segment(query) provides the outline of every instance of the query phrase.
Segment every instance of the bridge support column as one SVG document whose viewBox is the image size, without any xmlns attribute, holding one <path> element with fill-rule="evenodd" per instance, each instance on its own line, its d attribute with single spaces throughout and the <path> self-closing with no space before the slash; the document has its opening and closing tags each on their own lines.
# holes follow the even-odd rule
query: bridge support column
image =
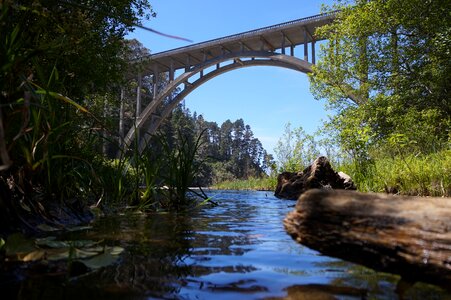
<svg viewBox="0 0 451 300">
<path fill-rule="evenodd" d="M 102 143 L 102 151 L 105 156 L 107 155 L 108 145 L 107 139 L 108 137 L 107 129 L 105 127 L 102 131 L 102 138 L 103 136 Z M 107 117 L 108 105 L 107 100 L 105 99 L 104 98 L 103 107 L 103 117 L 105 121 Z"/>
<path fill-rule="evenodd" d="M 203 52 L 203 56 L 202 63 L 206 63 L 204 62 L 207 61 L 207 56 L 206 52 Z M 200 76 L 201 78 L 204 76 L 204 72 L 203 68 L 200 72 Z"/>
<path fill-rule="evenodd" d="M 135 122 L 136 124 L 139 120 L 139 117 L 141 113 L 142 101 L 141 97 L 142 83 L 142 74 L 140 71 L 138 74 L 138 80 L 136 104 L 136 111 Z M 139 142 L 140 134 L 140 129 L 138 128 L 136 132 L 137 139 Z"/>
<path fill-rule="evenodd" d="M 156 99 L 156 98 L 158 94 L 159 74 L 158 69 L 156 66 L 153 70 L 153 85 L 152 90 L 153 88 L 152 95 L 152 100 Z"/>
<path fill-rule="evenodd" d="M 316 64 L 315 46 L 315 41 L 313 38 L 311 42 L 312 59 L 312 64 Z"/>
<path fill-rule="evenodd" d="M 169 76 L 168 75 L 169 79 L 169 83 L 173 82 L 174 80 L 174 67 L 172 59 L 170 63 Z M 168 96 L 170 101 L 172 101 L 173 96 L 172 93 Z"/>
<path fill-rule="evenodd" d="M 185 68 L 185 72 L 188 72 L 190 69 L 191 61 L 189 53 L 187 56 Z M 186 89 L 188 86 L 188 81 L 184 83 L 184 88 Z"/>
<path fill-rule="evenodd" d="M 283 54 L 285 54 L 285 35 L 286 34 L 282 33 L 282 37 L 281 48 L 282 51 L 280 52 Z"/>
<path fill-rule="evenodd" d="M 142 75 L 140 71 L 138 74 L 138 80 L 136 104 L 136 119 L 138 118 L 141 112 L 141 98 L 142 80 Z"/>
<path fill-rule="evenodd" d="M 120 94 L 120 102 L 119 121 L 119 144 L 122 148 L 123 144 L 125 131 L 124 133 L 124 113 L 125 109 L 124 100 L 124 96 L 125 92 L 123 87 L 121 87 Z"/>
<path fill-rule="evenodd" d="M 307 29 L 305 28 L 303 28 L 304 38 L 304 60 L 307 61 L 308 61 L 308 44 L 307 40 L 308 36 L 307 33 Z"/>
<path fill-rule="evenodd" d="M 169 76 L 169 82 L 172 82 L 174 79 L 174 64 L 172 59 L 170 63 Z"/>
</svg>

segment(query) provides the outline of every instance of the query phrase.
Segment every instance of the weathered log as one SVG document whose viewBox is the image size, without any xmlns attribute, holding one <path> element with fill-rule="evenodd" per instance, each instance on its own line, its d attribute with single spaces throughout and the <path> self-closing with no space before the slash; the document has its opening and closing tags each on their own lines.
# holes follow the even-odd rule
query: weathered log
<svg viewBox="0 0 451 300">
<path fill-rule="evenodd" d="M 451 198 L 412 197 L 381 194 L 363 193 L 341 190 L 322 190 L 314 189 L 306 192 L 299 198 L 294 210 L 287 215 L 284 221 L 285 230 L 298 242 L 324 254 L 360 264 L 377 270 L 401 275 L 404 280 L 413 282 L 420 281 L 436 284 L 450 290 L 451 286 Z"/>
<path fill-rule="evenodd" d="M 298 172 L 284 172 L 278 175 L 277 184 L 274 195 L 279 198 L 297 200 L 301 194 L 307 190 L 315 188 L 336 189 L 347 189 L 356 190 L 354 184 L 349 176 L 342 172 L 335 172 L 332 167 L 328 159 L 324 156 L 320 156 L 309 166 L 302 171 Z"/>
</svg>

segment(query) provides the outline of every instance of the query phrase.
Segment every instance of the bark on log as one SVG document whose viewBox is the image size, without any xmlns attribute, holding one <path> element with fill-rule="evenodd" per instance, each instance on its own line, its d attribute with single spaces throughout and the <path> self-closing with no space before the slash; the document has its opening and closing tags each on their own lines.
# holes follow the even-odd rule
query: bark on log
<svg viewBox="0 0 451 300">
<path fill-rule="evenodd" d="M 324 254 L 360 264 L 377 270 L 401 275 L 404 280 L 411 281 L 423 281 L 439 285 L 451 291 L 451 198 L 433 198 L 398 196 L 382 194 L 360 193 L 352 191 L 338 190 L 319 190 L 315 189 L 305 192 L 298 200 L 295 209 L 286 216 L 284 223 L 286 231 L 298 242 Z"/>
<path fill-rule="evenodd" d="M 297 200 L 301 194 L 307 190 L 315 188 L 338 189 L 355 190 L 356 188 L 350 177 L 346 174 L 342 172 L 335 172 L 332 167 L 328 159 L 324 156 L 320 156 L 309 166 L 302 171 L 298 172 L 284 172 L 278 175 L 276 189 L 274 195 L 279 198 Z"/>
</svg>

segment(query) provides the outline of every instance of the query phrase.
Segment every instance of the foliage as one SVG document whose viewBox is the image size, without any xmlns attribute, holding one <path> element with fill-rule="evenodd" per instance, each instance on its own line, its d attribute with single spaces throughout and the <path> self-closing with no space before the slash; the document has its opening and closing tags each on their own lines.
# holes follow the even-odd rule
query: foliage
<svg viewBox="0 0 451 300">
<path fill-rule="evenodd" d="M 404 194 L 409 195 L 432 196 L 451 196 L 451 150 L 444 150 L 436 153 L 418 156 L 410 154 L 391 157 L 387 156 L 379 157 L 366 167 L 365 172 L 362 174 L 362 168 L 358 166 L 352 161 L 347 161 L 340 166 L 341 170 L 350 175 L 353 179 L 360 191 L 385 192 Z"/>
<path fill-rule="evenodd" d="M 42 238 L 30 239 L 19 233 L 16 233 L 9 236 L 5 245 L 6 251 L 5 255 L 12 261 L 20 261 L 25 262 L 45 260 L 48 261 L 55 261 L 68 260 L 68 272 L 70 273 L 71 264 L 76 261 L 91 269 L 97 269 L 111 265 L 117 261 L 124 249 L 117 246 L 106 246 L 104 241 L 82 240 L 59 240 L 54 236 L 49 236 Z"/>
<path fill-rule="evenodd" d="M 361 130 L 356 130 L 351 125 L 346 132 L 341 132 L 328 122 L 325 127 L 315 133 L 315 138 L 311 136 L 312 143 L 305 143 L 305 139 L 300 139 L 303 135 L 296 135 L 292 133 L 304 133 L 301 127 L 293 130 L 287 125 L 285 134 L 279 141 L 279 146 L 275 149 L 281 163 L 279 172 L 286 171 L 297 172 L 312 162 L 304 159 L 311 152 L 314 158 L 317 153 L 328 156 L 335 171 L 342 171 L 351 176 L 358 189 L 365 192 L 386 192 L 410 195 L 433 196 L 451 196 L 451 151 L 447 149 L 440 150 L 440 145 L 436 145 L 437 149 L 434 153 L 422 154 L 416 142 L 405 138 L 402 134 L 392 135 L 384 147 L 375 147 L 359 148 L 358 142 L 363 140 L 369 134 Z M 214 186 L 220 189 L 246 189 L 261 186 L 260 182 L 251 179 L 237 182 L 229 181 Z M 405 131 L 412 130 L 418 130 L 417 135 L 427 137 L 427 128 L 418 128 L 418 123 L 413 122 L 410 129 L 405 127 Z M 349 145 L 343 145 L 341 150 L 339 141 L 344 141 L 346 137 L 350 143 L 356 143 Z M 289 160 L 284 160 L 280 153 L 297 154 L 289 157 Z M 267 180 L 276 182 L 275 173 Z M 437 140 L 432 136 L 430 140 L 433 144 Z M 411 119 L 419 119 L 417 115 Z M 282 153 L 281 149 L 288 151 Z M 345 153 L 342 149 L 348 149 Z"/>
<path fill-rule="evenodd" d="M 130 160 L 123 155 L 116 159 L 106 159 L 98 155 L 98 156 L 93 159 L 93 164 L 95 165 L 96 173 L 100 180 L 101 181 L 97 188 L 96 194 L 98 195 L 96 206 L 102 205 L 103 207 L 107 206 L 111 208 L 115 206 L 123 207 L 131 202 L 134 196 L 136 199 L 136 192 L 133 191 L 134 185 L 138 177 L 133 167 L 130 162 Z"/>
<path fill-rule="evenodd" d="M 204 164 L 200 166 L 199 173 L 195 180 L 196 185 L 202 186 L 206 186 L 226 180 L 243 179 L 264 176 L 273 162 L 272 156 L 267 153 L 258 139 L 254 137 L 251 127 L 249 125 L 245 125 L 243 120 L 239 119 L 234 122 L 227 120 L 220 126 L 215 122 L 206 121 L 202 116 L 195 113 L 191 114 L 189 110 L 179 106 L 173 111 L 171 119 L 162 126 L 161 130 L 167 137 L 171 146 L 177 139 L 175 138 L 178 131 L 184 133 L 187 138 L 193 140 L 202 132 L 201 143 L 199 150 L 199 156 L 203 158 Z"/>
<path fill-rule="evenodd" d="M 121 79 L 121 72 L 125 63 L 119 55 L 123 46 L 123 37 L 141 17 L 150 17 L 153 11 L 148 12 L 151 8 L 148 2 L 144 0 L 117 1 L 96 2 L 86 1 L 71 2 L 49 1 L 35 1 L 31 4 L 24 4 L 11 1 L 4 1 L 2 5 L 2 17 L 1 36 L 7 40 L 2 41 L 2 45 L 8 47 L 3 53 L 7 53 L 2 76 L 9 77 L 8 85 L 14 84 L 17 88 L 21 82 L 20 75 L 27 77 L 32 74 L 36 75 L 37 71 L 32 65 L 40 65 L 42 74 L 50 74 L 55 63 L 60 71 L 60 77 L 58 83 L 58 91 L 74 98 L 81 98 L 92 92 L 98 93 L 109 87 L 111 83 Z M 29 64 L 33 58 L 33 64 Z"/>
<path fill-rule="evenodd" d="M 387 188 L 410 194 L 435 195 L 446 195 L 449 184 L 447 173 L 442 167 L 449 165 L 450 157 L 448 152 L 451 145 L 451 107 L 448 94 L 450 86 L 451 40 L 450 36 L 451 20 L 449 16 L 451 2 L 432 0 L 427 1 L 387 0 L 359 1 L 338 1 L 332 9 L 340 9 L 336 21 L 319 29 L 316 33 L 328 40 L 321 48 L 321 58 L 310 77 L 312 93 L 318 98 L 326 98 L 330 109 L 335 110 L 335 114 L 323 128 L 323 132 L 331 137 L 331 144 L 341 151 L 335 159 L 353 179 L 362 191 L 383 191 Z"/>
<path fill-rule="evenodd" d="M 194 182 L 194 179 L 198 172 L 201 162 L 198 157 L 198 150 L 202 144 L 201 139 L 204 131 L 199 134 L 197 138 L 191 139 L 189 135 L 185 135 L 179 131 L 178 134 L 178 141 L 175 148 L 171 149 L 169 144 L 165 140 L 159 139 L 160 143 L 162 143 L 163 150 L 167 155 L 164 163 L 167 167 L 167 173 L 163 175 L 162 179 L 166 187 L 160 191 L 165 194 L 165 198 L 170 202 L 165 204 L 162 207 L 175 208 L 185 207 L 188 203 L 187 193 Z"/>
<path fill-rule="evenodd" d="M 291 172 L 296 172 L 303 169 L 314 161 L 320 154 L 318 143 L 312 135 L 306 134 L 302 127 L 291 129 L 291 123 L 287 123 L 285 127 L 285 131 L 283 135 L 279 140 L 275 149 L 274 150 L 276 154 L 278 163 L 278 172 L 288 171 Z"/>
<path fill-rule="evenodd" d="M 216 189 L 231 190 L 257 190 L 274 191 L 276 187 L 277 182 L 277 178 L 274 176 L 269 176 L 261 178 L 252 178 L 237 180 L 231 180 L 219 182 L 212 187 Z"/>
<path fill-rule="evenodd" d="M 351 6 L 342 1 L 335 8 L 341 9 L 337 21 L 318 30 L 318 34 L 329 40 L 322 48 L 322 58 L 315 68 L 311 77 L 312 91 L 317 98 L 327 98 L 330 107 L 337 111 L 336 117 L 331 120 L 331 125 L 339 131 L 340 145 L 356 159 L 365 161 L 371 149 L 390 148 L 389 141 L 402 137 L 403 142 L 408 143 L 411 153 L 425 154 L 449 147 L 451 109 L 448 93 L 450 85 L 449 79 L 451 55 L 450 49 L 451 41 L 449 33 L 451 27 L 449 15 L 451 5 L 450 1 L 413 1 L 387 0 L 365 1 L 361 0 Z"/>
<path fill-rule="evenodd" d="M 1 228 L 14 227 L 18 219 L 25 222 L 19 215 L 25 211 L 46 218 L 52 218 L 46 214 L 50 205 L 65 203 L 71 208 L 83 206 L 81 200 L 97 194 L 97 184 L 104 182 L 97 174 L 93 160 L 93 153 L 99 140 L 106 137 L 98 134 L 98 129 L 104 123 L 84 108 L 91 105 L 86 97 L 92 93 L 105 94 L 113 86 L 122 80 L 122 70 L 126 63 L 120 55 L 124 46 L 123 37 L 141 18 L 146 16 L 150 6 L 147 1 L 142 0 L 94 2 L 90 1 L 67 2 L 55 1 L 44 1 L 20 2 L 7 0 L 0 3 L 0 160 L 0 186 Z"/>
</svg>

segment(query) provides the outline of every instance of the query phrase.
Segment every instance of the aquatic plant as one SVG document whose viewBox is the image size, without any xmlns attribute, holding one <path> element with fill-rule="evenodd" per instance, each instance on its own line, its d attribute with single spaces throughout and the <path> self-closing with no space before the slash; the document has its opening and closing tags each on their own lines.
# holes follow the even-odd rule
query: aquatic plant
<svg viewBox="0 0 451 300">
<path fill-rule="evenodd" d="M 174 144 L 161 132 L 153 136 L 150 144 L 139 158 L 135 161 L 136 167 L 142 177 L 145 181 L 145 185 L 141 195 L 141 206 L 146 207 L 150 206 L 160 208 L 167 210 L 182 210 L 194 203 L 193 198 L 208 198 L 203 192 L 196 192 L 190 189 L 200 169 L 202 162 L 199 157 L 198 153 L 202 143 L 202 137 L 204 130 L 194 139 L 188 136 L 189 132 L 184 133 L 178 129 Z"/>
<path fill-rule="evenodd" d="M 95 118 L 80 104 L 88 102 L 86 96 L 95 93 L 104 93 L 120 80 L 125 62 L 119 55 L 123 47 L 122 39 L 128 29 L 145 14 L 144 8 L 151 8 L 147 1 L 120 1 L 112 5 L 117 8 L 104 15 L 103 3 L 93 3 L 99 10 L 69 3 L 59 3 L 35 1 L 31 4 L 3 1 L 0 5 L 0 92 L 0 233 L 26 224 L 30 230 L 36 230 L 34 217 L 52 223 L 56 218 L 48 212 L 66 210 L 75 213 L 83 209 L 87 201 L 100 195 L 98 186 L 104 184 L 96 173 L 93 151 L 98 140 L 95 130 L 104 126 Z"/>
</svg>

